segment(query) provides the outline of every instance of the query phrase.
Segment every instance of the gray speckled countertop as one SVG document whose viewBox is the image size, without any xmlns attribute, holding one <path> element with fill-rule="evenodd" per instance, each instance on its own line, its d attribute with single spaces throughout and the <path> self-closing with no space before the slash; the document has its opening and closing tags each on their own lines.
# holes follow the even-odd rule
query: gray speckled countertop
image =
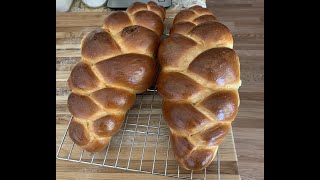
<svg viewBox="0 0 320 180">
<path fill-rule="evenodd" d="M 178 10 L 190 7 L 195 5 L 199 5 L 203 7 L 206 7 L 206 0 L 172 0 L 172 6 L 167 9 L 170 10 Z M 90 8 L 85 5 L 81 0 L 74 0 L 69 11 L 70 12 L 96 12 L 107 11 L 111 11 L 111 9 L 107 8 L 105 4 L 103 7 L 97 8 Z"/>
</svg>

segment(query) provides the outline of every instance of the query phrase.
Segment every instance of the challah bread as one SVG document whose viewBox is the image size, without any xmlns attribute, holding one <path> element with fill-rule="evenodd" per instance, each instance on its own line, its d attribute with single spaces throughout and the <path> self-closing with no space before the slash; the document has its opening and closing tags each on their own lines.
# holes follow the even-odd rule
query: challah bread
<svg viewBox="0 0 320 180">
<path fill-rule="evenodd" d="M 240 67 L 239 58 L 233 49 L 233 39 L 232 35 L 227 27 L 217 21 L 215 17 L 208 9 L 197 6 L 181 11 L 175 16 L 169 37 L 161 43 L 158 52 L 158 56 L 161 69 L 157 85 L 158 92 L 163 98 L 163 115 L 170 129 L 170 136 L 171 146 L 175 157 L 179 164 L 186 169 L 191 170 L 201 170 L 207 167 L 213 160 L 215 156 L 219 145 L 223 142 L 226 135 L 230 130 L 232 121 L 234 120 L 237 114 L 239 103 L 238 89 L 241 85 L 240 74 Z"/>
<path fill-rule="evenodd" d="M 86 35 L 81 42 L 81 61 L 74 67 L 68 80 L 68 84 L 72 91 L 68 98 L 68 108 L 73 117 L 70 124 L 68 132 L 73 142 L 89 152 L 98 152 L 105 148 L 110 141 L 112 136 L 116 134 L 120 129 L 123 123 L 126 112 L 133 106 L 137 93 L 142 93 L 153 84 L 156 71 L 156 64 L 154 59 L 164 28 L 163 22 L 165 18 L 165 9 L 152 2 L 145 4 L 136 2 L 132 5 L 124 12 L 114 12 L 105 18 L 104 24 L 102 28 L 95 30 Z"/>
</svg>

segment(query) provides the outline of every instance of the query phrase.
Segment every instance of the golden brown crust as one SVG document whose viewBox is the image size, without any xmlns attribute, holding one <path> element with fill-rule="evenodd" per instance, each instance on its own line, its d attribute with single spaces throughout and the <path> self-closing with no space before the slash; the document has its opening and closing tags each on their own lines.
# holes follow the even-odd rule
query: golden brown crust
<svg viewBox="0 0 320 180">
<path fill-rule="evenodd" d="M 157 50 L 158 46 L 160 42 L 159 36 L 158 36 L 151 30 L 141 26 L 135 25 L 134 26 L 130 26 L 126 27 L 122 30 L 120 34 L 121 38 L 121 42 L 122 50 L 127 52 L 128 53 L 133 52 L 131 53 L 135 53 L 144 54 L 152 57 Z"/>
<path fill-rule="evenodd" d="M 123 115 L 108 115 L 95 120 L 92 124 L 94 130 L 92 131 L 99 136 L 104 137 L 110 137 L 116 134 L 122 126 L 125 116 Z"/>
<path fill-rule="evenodd" d="M 134 2 L 132 5 L 127 8 L 126 12 L 130 14 L 133 14 L 140 11 L 147 10 L 148 10 L 148 8 L 147 4 L 146 4 L 139 2 Z"/>
<path fill-rule="evenodd" d="M 163 116 L 166 120 L 167 123 L 170 128 L 171 129 L 184 135 L 193 134 L 205 128 L 207 124 L 211 122 L 208 118 L 193 106 L 191 104 L 183 102 L 177 102 L 163 101 Z"/>
<path fill-rule="evenodd" d="M 72 120 L 69 127 L 69 135 L 72 140 L 77 144 L 81 146 L 88 144 L 90 141 L 90 136 L 86 130 L 86 127 L 85 127 L 81 124 L 78 122 L 74 121 L 74 119 L 72 119 Z"/>
<path fill-rule="evenodd" d="M 164 98 L 163 103 L 163 115 L 170 129 L 171 145 L 176 159 L 181 167 L 190 170 L 201 170 L 207 167 L 213 160 L 216 154 L 218 147 L 224 140 L 231 128 L 231 123 L 236 117 L 238 111 L 239 101 L 238 89 L 241 84 L 240 75 L 240 67 L 239 58 L 233 49 L 233 41 L 232 34 L 226 26 L 218 22 L 216 18 L 208 9 L 198 6 L 194 6 L 177 14 L 174 20 L 173 25 L 170 31 L 170 36 L 161 43 L 158 53 L 159 62 L 161 66 L 161 70 L 157 85 L 159 94 Z"/>
<path fill-rule="evenodd" d="M 89 125 L 91 123 L 81 123 L 80 124 L 81 120 L 78 120 L 74 117 L 73 117 L 70 124 L 69 129 L 69 136 L 74 143 L 80 146 L 85 150 L 89 152 L 98 152 L 104 149 L 110 140 L 112 136 L 102 136 L 98 138 L 94 135 L 94 131 L 90 130 Z M 101 133 L 113 133 L 113 134 L 118 131 L 121 127 L 121 125 L 113 126 L 111 125 L 110 121 L 106 121 L 109 122 L 109 123 L 107 127 L 101 123 L 100 127 L 98 132 Z M 120 120 L 120 122 L 115 122 L 115 123 L 119 124 L 123 122 L 123 120 Z"/>
<path fill-rule="evenodd" d="M 68 98 L 68 108 L 73 117 L 69 127 L 69 135 L 73 142 L 89 152 L 97 152 L 103 150 L 110 141 L 112 136 L 116 134 L 122 126 L 126 113 L 133 105 L 136 98 L 136 93 L 141 93 L 145 91 L 153 84 L 156 71 L 156 65 L 154 57 L 160 42 L 160 37 L 163 32 L 163 22 L 165 15 L 165 9 L 159 6 L 155 3 L 151 2 L 147 4 L 139 3 L 135 3 L 124 12 L 113 12 L 105 19 L 102 27 L 91 32 L 85 36 L 81 42 L 81 60 L 73 69 L 68 80 L 68 84 L 72 91 Z"/>
<path fill-rule="evenodd" d="M 160 95 L 164 98 L 172 100 L 177 101 L 185 100 L 196 94 L 202 89 L 201 85 L 200 85 L 189 77 L 185 75 L 178 72 L 171 72 L 169 73 L 161 72 L 159 76 L 158 85 L 157 89 L 158 89 Z"/>
<path fill-rule="evenodd" d="M 207 167 L 213 160 L 215 156 L 215 152 L 210 149 L 198 149 L 200 150 L 196 150 L 191 153 L 190 154 L 190 155 L 186 157 L 181 160 L 181 164 L 183 164 L 183 167 L 189 170 L 191 170 L 198 171 L 203 169 L 203 167 Z"/>
<path fill-rule="evenodd" d="M 159 64 L 163 67 L 169 66 L 172 67 L 180 67 L 183 59 L 182 57 L 188 55 L 184 53 L 186 52 L 184 51 L 191 50 L 198 44 L 195 41 L 187 37 L 183 36 L 179 34 L 174 34 L 169 38 L 165 39 L 161 44 L 159 48 L 158 53 Z"/>
<path fill-rule="evenodd" d="M 174 24 L 180 22 L 192 22 L 192 21 L 196 15 L 197 14 L 193 11 L 188 9 L 184 10 L 183 10 L 178 13 L 175 17 L 173 23 Z"/>
<path fill-rule="evenodd" d="M 221 124 L 211 127 L 207 129 L 203 132 L 193 135 L 193 138 L 200 144 L 202 144 L 208 147 L 216 146 L 222 143 L 227 134 L 230 130 L 231 128 L 231 124 L 229 123 L 224 123 L 226 124 Z"/>
<path fill-rule="evenodd" d="M 161 19 L 163 22 L 165 19 L 165 8 L 162 7 L 157 5 L 151 5 L 150 7 L 149 5 L 149 10 L 150 10 L 158 15 Z M 151 4 L 151 1 L 150 2 Z"/>
<path fill-rule="evenodd" d="M 204 100 L 199 104 L 211 112 L 214 117 L 219 121 L 233 121 L 236 115 L 237 115 L 238 107 L 238 92 L 236 91 L 222 90 L 214 93 L 204 99 Z"/>
<path fill-rule="evenodd" d="M 114 109 L 126 111 L 130 109 L 134 103 L 136 98 L 136 96 L 134 93 L 128 92 L 128 91 L 116 88 L 105 88 L 94 92 L 91 94 L 91 98 L 95 100 L 97 102 L 102 106 L 107 109 Z"/>
<path fill-rule="evenodd" d="M 89 152 L 99 152 L 106 148 L 106 147 L 110 141 L 111 139 L 111 137 L 105 137 L 107 138 L 103 138 L 95 139 L 91 142 L 84 146 L 82 146 L 83 149 Z"/>
<path fill-rule="evenodd" d="M 98 29 L 91 32 L 84 37 L 81 44 L 81 55 L 83 59 L 90 62 L 91 63 L 95 63 L 99 61 L 99 60 L 106 59 L 112 56 L 117 55 L 121 53 L 121 50 L 117 43 L 108 32 L 102 29 Z"/>
<path fill-rule="evenodd" d="M 174 25 L 170 30 L 170 35 L 171 33 L 173 37 L 174 35 L 174 33 L 180 34 L 182 35 L 186 34 L 192 30 L 196 25 L 194 23 L 190 22 L 186 22 L 182 21 L 183 22 L 179 22 Z M 182 37 L 186 38 L 185 36 Z"/>
<path fill-rule="evenodd" d="M 134 14 L 134 22 L 139 25 L 155 31 L 156 32 L 158 36 L 162 36 L 161 35 L 164 29 L 164 24 L 162 23 L 162 19 L 155 13 L 151 11 L 143 10 L 145 11 L 140 11 Z"/>
<path fill-rule="evenodd" d="M 73 69 L 68 80 L 68 84 L 70 88 L 79 90 L 80 91 L 89 91 L 95 89 L 98 83 L 99 84 L 100 83 L 98 78 L 97 78 L 89 65 L 82 62 L 79 62 Z"/>
<path fill-rule="evenodd" d="M 91 117 L 99 111 L 100 109 L 88 96 L 71 93 L 68 98 L 68 102 L 67 102 L 70 113 L 74 116 L 78 118 L 87 119 Z"/>
<path fill-rule="evenodd" d="M 196 25 L 203 23 L 213 21 L 213 22 L 217 20 L 215 16 L 211 15 L 203 15 L 193 20 L 193 23 L 198 24 Z"/>
<path fill-rule="evenodd" d="M 149 87 L 153 84 L 156 71 L 156 65 L 154 60 L 149 56 L 138 54 L 125 54 L 121 55 L 102 61 L 98 62 L 95 66 L 100 73 L 102 78 L 106 83 L 124 87 L 131 89 L 137 93 L 141 93 L 145 91 Z"/>
<path fill-rule="evenodd" d="M 111 13 L 110 13 L 104 20 L 103 28 L 112 32 L 119 32 L 121 31 L 130 24 L 132 23 L 130 18 L 126 12 L 120 11 L 115 11 Z"/>
<path fill-rule="evenodd" d="M 212 16 L 212 14 L 209 9 L 201 7 L 202 6 L 197 5 L 189 8 L 189 9 L 193 11 L 199 15 L 200 16 L 206 14 L 211 14 Z"/>
<path fill-rule="evenodd" d="M 232 48 L 233 40 L 232 35 L 228 28 L 224 25 L 218 22 L 214 22 L 210 21 L 198 25 L 189 32 L 190 37 L 198 39 L 200 42 L 204 43 L 205 46 L 214 47 L 228 47 Z"/>
<path fill-rule="evenodd" d="M 193 60 L 187 69 L 196 74 L 197 74 L 203 78 L 216 84 L 220 86 L 224 86 L 225 85 L 234 83 L 239 81 L 240 75 L 240 67 L 238 57 L 234 50 L 227 48 L 212 48 L 202 53 Z"/>
<path fill-rule="evenodd" d="M 178 134 L 172 133 L 171 132 L 170 139 L 171 147 L 174 152 L 176 157 L 178 158 L 182 158 L 187 156 L 188 154 L 192 152 L 195 147 L 194 145 L 190 143 L 190 142 L 186 137 L 177 135 Z"/>
</svg>

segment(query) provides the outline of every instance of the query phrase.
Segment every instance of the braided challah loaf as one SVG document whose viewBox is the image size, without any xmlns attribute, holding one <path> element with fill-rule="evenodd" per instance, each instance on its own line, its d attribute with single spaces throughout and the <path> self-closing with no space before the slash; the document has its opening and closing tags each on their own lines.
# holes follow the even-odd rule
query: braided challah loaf
<svg viewBox="0 0 320 180">
<path fill-rule="evenodd" d="M 158 80 L 158 92 L 163 98 L 163 115 L 170 129 L 170 134 L 171 146 L 178 163 L 183 167 L 190 170 L 201 170 L 207 167 L 213 160 L 215 156 L 219 145 L 223 142 L 226 135 L 231 127 L 231 123 L 235 118 L 237 114 L 239 102 L 238 88 L 241 86 L 239 58 L 233 49 L 233 37 L 227 27 L 217 21 L 215 17 L 208 9 L 197 6 L 192 7 L 192 8 L 179 12 L 174 19 L 173 26 L 170 31 L 170 36 L 161 43 L 158 53 L 159 62 L 161 66 L 161 71 Z"/>
<path fill-rule="evenodd" d="M 150 1 L 148 4 L 139 3 L 135 3 L 128 8 L 125 12 L 114 12 L 105 18 L 104 24 L 102 28 L 92 31 L 84 37 L 81 43 L 81 61 L 74 67 L 68 80 L 68 84 L 72 91 L 68 98 L 68 107 L 73 117 L 69 127 L 69 135 L 72 140 L 88 152 L 94 152 L 101 151 L 110 141 L 112 136 L 116 134 L 120 129 L 122 125 L 127 111 L 134 103 L 137 93 L 142 93 L 153 84 L 156 71 L 156 64 L 154 59 L 164 28 L 163 22 L 165 18 L 165 9 Z"/>
</svg>

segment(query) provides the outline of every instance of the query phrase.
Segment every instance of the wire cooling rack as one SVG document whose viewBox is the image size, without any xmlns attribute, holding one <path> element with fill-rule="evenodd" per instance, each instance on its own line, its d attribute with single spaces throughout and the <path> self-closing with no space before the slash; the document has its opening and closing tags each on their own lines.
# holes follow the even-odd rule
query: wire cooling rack
<svg viewBox="0 0 320 180">
<path fill-rule="evenodd" d="M 136 103 L 133 106 L 128 112 L 124 123 L 121 129 L 112 139 L 106 149 L 101 152 L 95 153 L 89 153 L 83 150 L 72 142 L 68 135 L 68 131 L 72 116 L 70 119 L 60 145 L 57 151 L 57 159 L 71 162 L 87 164 L 112 168 L 149 174 L 165 176 L 183 179 L 207 179 L 207 173 L 217 175 L 217 179 L 220 180 L 220 154 L 218 149 L 217 155 L 212 163 L 205 169 L 201 171 L 189 171 L 182 168 L 178 165 L 170 149 L 169 129 L 162 117 L 161 102 L 162 101 L 160 97 L 157 93 L 156 87 L 152 87 L 145 92 L 145 93 L 137 95 Z M 173 17 L 167 17 L 165 24 L 165 32 L 163 38 L 167 36 L 171 26 Z"/>
<path fill-rule="evenodd" d="M 57 159 L 74 162 L 107 167 L 125 170 L 138 172 L 184 179 L 206 179 L 207 171 L 216 172 L 218 180 L 220 180 L 220 156 L 219 149 L 215 160 L 215 162 L 202 171 L 189 171 L 182 168 L 176 162 L 170 149 L 170 145 L 169 130 L 165 121 L 163 120 L 161 110 L 161 99 L 154 88 L 144 93 L 137 96 L 136 104 L 129 110 L 124 124 L 119 132 L 112 138 L 111 142 L 104 151 L 97 153 L 89 153 L 83 150 L 72 142 L 68 135 L 68 130 L 71 120 L 69 122 L 57 152 Z"/>
</svg>

